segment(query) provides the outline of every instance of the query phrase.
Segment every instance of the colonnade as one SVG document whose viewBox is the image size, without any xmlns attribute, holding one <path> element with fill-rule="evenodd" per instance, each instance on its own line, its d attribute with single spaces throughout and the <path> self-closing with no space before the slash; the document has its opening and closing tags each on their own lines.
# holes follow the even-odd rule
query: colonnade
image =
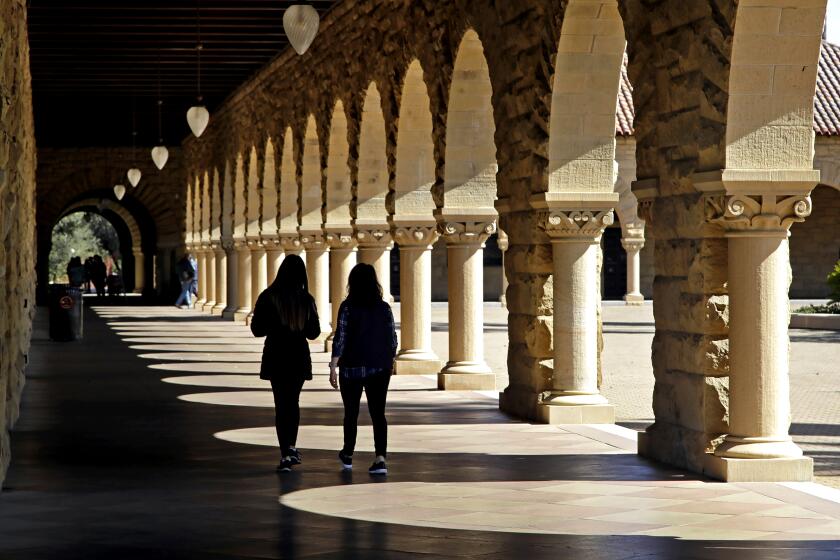
<svg viewBox="0 0 840 560">
<path fill-rule="evenodd" d="M 483 343 L 483 247 L 489 236 L 504 228 L 506 299 L 509 310 L 509 385 L 500 396 L 500 408 L 520 416 L 552 423 L 612 423 L 614 409 L 600 393 L 600 243 L 604 230 L 620 217 L 628 266 L 626 303 L 640 304 L 639 267 L 645 224 L 635 215 L 638 196 L 657 243 L 656 330 L 653 355 L 656 423 L 640 438 L 640 453 L 731 480 L 805 479 L 810 468 L 788 436 L 786 301 L 788 227 L 810 213 L 809 193 L 820 177 L 813 170 L 812 104 L 822 8 L 767 7 L 744 1 L 718 13 L 705 6 L 685 20 L 614 1 L 569 0 L 562 20 L 551 85 L 528 82 L 544 51 L 535 44 L 510 58 L 499 33 L 485 33 L 494 54 L 494 81 L 478 31 L 469 27 L 445 57 L 445 79 L 426 78 L 418 56 L 398 69 L 399 80 L 385 84 L 355 75 L 351 94 L 331 92 L 316 105 L 296 107 L 281 123 L 256 129 L 227 145 L 223 127 L 214 132 L 220 156 L 196 157 L 188 188 L 186 248 L 199 254 L 203 284 L 198 300 L 212 310 L 224 302 L 224 315 L 247 321 L 258 292 L 268 284 L 283 253 L 305 253 L 309 284 L 322 320 L 320 339 L 329 345 L 337 305 L 343 297 L 348 273 L 355 261 L 375 264 L 387 295 L 389 253 L 394 243 L 400 250 L 401 341 L 396 366 L 397 374 L 437 374 L 439 389 L 495 389 L 495 373 L 486 364 Z M 616 150 L 616 103 L 627 37 L 631 38 L 629 67 L 639 81 L 644 102 L 635 118 L 639 142 L 632 169 L 622 178 Z M 431 247 L 439 240 L 447 246 L 449 300 L 449 355 L 445 364 L 431 347 Z M 722 39 L 713 56 L 705 48 L 683 53 L 678 49 L 700 43 L 698 33 Z M 232 101 L 240 121 L 257 112 L 246 93 Z M 674 52 L 693 63 L 674 66 Z M 651 86 L 670 88 L 668 96 L 653 93 Z M 212 244 L 226 248 L 221 262 Z M 752 22 L 777 21 L 765 30 Z M 774 12 L 755 20 L 758 9 Z"/>
</svg>

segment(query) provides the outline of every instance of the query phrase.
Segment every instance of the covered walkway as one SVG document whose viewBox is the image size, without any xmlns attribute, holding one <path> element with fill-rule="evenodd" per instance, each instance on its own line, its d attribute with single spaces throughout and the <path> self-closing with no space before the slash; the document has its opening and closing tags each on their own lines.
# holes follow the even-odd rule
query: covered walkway
<svg viewBox="0 0 840 560">
<path fill-rule="evenodd" d="M 300 441 L 305 463 L 289 476 L 276 476 L 270 393 L 256 376 L 261 341 L 252 338 L 246 327 L 203 314 L 158 307 L 101 307 L 88 314 L 85 342 L 58 345 L 47 341 L 38 314 L 22 415 L 13 436 L 13 459 L 0 508 L 0 558 L 78 558 L 407 558 L 411 557 L 526 558 L 723 558 L 737 550 L 741 558 L 836 558 L 840 551 L 840 500 L 828 489 L 807 483 L 720 483 L 657 465 L 637 456 L 629 431 L 619 427 L 533 425 L 512 420 L 499 411 L 497 401 L 487 393 L 435 390 L 435 376 L 395 376 L 390 399 L 391 473 L 383 485 L 362 470 L 346 476 L 339 472 L 334 450 L 340 439 L 341 405 L 326 381 L 326 355 L 313 346 L 317 372 L 304 391 Z M 356 462 L 365 468 L 371 451 L 369 436 L 363 427 Z"/>
</svg>

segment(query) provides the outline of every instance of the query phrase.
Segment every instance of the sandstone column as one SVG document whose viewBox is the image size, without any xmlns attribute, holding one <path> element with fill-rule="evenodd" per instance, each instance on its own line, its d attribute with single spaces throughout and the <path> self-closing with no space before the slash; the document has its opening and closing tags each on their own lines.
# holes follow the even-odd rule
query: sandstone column
<svg viewBox="0 0 840 560">
<path fill-rule="evenodd" d="M 250 320 L 253 315 L 253 311 L 256 306 L 256 302 L 261 292 L 266 288 L 267 276 L 267 257 L 265 249 L 261 241 L 257 239 L 249 239 L 248 244 L 251 255 L 251 289 L 250 310 L 245 322 L 250 324 Z"/>
<path fill-rule="evenodd" d="M 506 295 L 508 283 L 505 267 L 505 255 L 509 247 L 509 239 L 506 233 L 500 229 L 497 231 L 497 243 L 502 256 L 501 275 L 501 282 L 502 286 L 501 291 L 500 301 L 503 307 L 507 307 Z"/>
<path fill-rule="evenodd" d="M 225 252 L 226 272 L 226 305 L 222 313 L 223 318 L 235 318 L 235 313 L 239 305 L 239 291 L 238 287 L 239 281 L 239 262 L 238 249 L 236 243 L 230 239 L 223 239 L 222 246 Z"/>
<path fill-rule="evenodd" d="M 251 290 L 252 292 L 251 279 L 252 268 L 251 259 L 251 252 L 245 240 L 236 240 L 235 245 L 238 257 L 237 300 L 237 308 L 234 314 L 235 321 L 245 321 L 251 310 Z"/>
<path fill-rule="evenodd" d="M 644 296 L 640 293 L 640 252 L 644 245 L 644 238 L 624 237 L 621 242 L 627 254 L 627 292 L 623 298 L 627 305 L 641 305 L 644 300 Z"/>
<path fill-rule="evenodd" d="M 325 342 L 326 352 L 331 350 L 337 322 L 339 306 L 346 296 L 348 279 L 351 270 L 356 263 L 356 243 L 349 230 L 344 232 L 332 231 L 327 232 L 325 238 L 329 246 L 329 278 L 331 309 L 331 331 Z"/>
<path fill-rule="evenodd" d="M 599 293 L 598 262 L 601 235 L 605 227 L 612 223 L 613 215 L 611 209 L 585 210 L 551 209 L 545 216 L 544 227 L 552 242 L 554 295 L 553 304 L 553 327 L 554 363 L 550 389 L 536 409 L 539 419 L 549 423 L 614 423 L 614 409 L 598 391 L 598 317 Z"/>
<path fill-rule="evenodd" d="M 811 212 L 810 185 L 776 183 L 761 185 L 758 180 L 746 183 L 755 190 L 722 196 L 707 199 L 714 210 L 711 214 L 724 227 L 728 241 L 729 339 L 729 433 L 715 451 L 716 456 L 722 458 L 722 472 L 715 473 L 727 480 L 811 480 L 813 466 L 811 459 L 802 457 L 802 451 L 790 438 L 789 341 L 788 335 L 789 313 L 788 291 L 791 279 L 788 239 L 791 223 L 803 221 Z M 724 184 L 728 173 L 724 170 Z"/>
<path fill-rule="evenodd" d="M 449 310 L 449 360 L 438 376 L 438 388 L 453 390 L 495 390 L 495 376 L 484 360 L 483 319 L 483 252 L 484 242 L 496 229 L 495 222 L 456 222 L 449 221 L 440 223 L 439 230 L 447 243 Z"/>
<path fill-rule="evenodd" d="M 205 251 L 206 285 L 206 301 L 203 307 L 203 312 L 211 313 L 213 308 L 216 304 L 215 296 L 216 294 L 216 275 L 215 252 L 210 244 Z"/>
<path fill-rule="evenodd" d="M 142 294 L 144 289 L 145 273 L 145 269 L 144 254 L 140 248 L 132 248 L 132 253 L 134 257 L 134 293 Z"/>
<path fill-rule="evenodd" d="M 267 258 L 267 274 L 266 278 L 268 287 L 272 284 L 276 278 L 277 272 L 284 257 L 283 249 L 279 239 L 275 237 L 264 240 Z"/>
<path fill-rule="evenodd" d="M 327 248 L 323 233 L 317 232 L 301 232 L 301 241 L 306 253 L 306 262 L 309 290 L 315 301 L 321 325 L 321 334 L 317 340 L 324 341 L 331 332 L 329 321 L 330 313 L 329 286 L 329 260 Z"/>
<path fill-rule="evenodd" d="M 196 300 L 193 305 L 194 309 L 201 310 L 204 304 L 207 300 L 206 283 L 206 254 L 203 247 L 198 246 L 196 249 L 196 257 L 198 269 L 198 292 Z"/>
<path fill-rule="evenodd" d="M 431 293 L 431 254 L 432 246 L 438 237 L 436 226 L 401 224 L 394 229 L 394 237 L 399 245 L 400 267 L 400 347 L 395 364 L 396 374 L 437 374 L 441 369 L 441 360 L 431 349 L 431 326 L 432 322 Z"/>
<path fill-rule="evenodd" d="M 216 315 L 221 315 L 226 307 L 227 297 L 227 255 L 225 251 L 218 242 L 212 245 L 215 256 L 215 305 L 211 310 L 211 314 Z"/>
<path fill-rule="evenodd" d="M 358 260 L 363 263 L 370 264 L 375 268 L 378 281 L 382 287 L 384 300 L 390 303 L 394 301 L 391 292 L 390 277 L 391 273 L 390 266 L 391 250 L 393 245 L 389 231 L 382 229 L 357 228 L 356 237 L 358 244 Z"/>
</svg>

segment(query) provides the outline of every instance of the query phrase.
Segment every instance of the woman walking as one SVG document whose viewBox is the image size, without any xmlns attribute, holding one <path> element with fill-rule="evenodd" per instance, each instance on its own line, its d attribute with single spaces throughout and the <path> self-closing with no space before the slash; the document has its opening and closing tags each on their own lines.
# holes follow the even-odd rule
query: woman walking
<svg viewBox="0 0 840 560">
<path fill-rule="evenodd" d="M 370 415 L 373 425 L 376 458 L 369 469 L 370 474 L 387 474 L 386 458 L 387 446 L 387 423 L 385 415 L 386 397 L 397 347 L 397 341 L 393 315 L 390 307 L 383 299 L 382 289 L 377 280 L 375 269 L 370 264 L 358 264 L 351 271 L 348 282 L 348 295 L 339 310 L 330 365 L 330 382 L 333 387 L 340 390 L 345 409 L 344 422 L 344 445 L 338 456 L 344 469 L 351 469 L 356 440 L 358 415 L 362 391 L 366 396 Z"/>
<path fill-rule="evenodd" d="M 300 418 L 299 397 L 304 381 L 312 379 L 312 365 L 307 339 L 314 340 L 320 335 L 320 325 L 314 299 L 309 293 L 305 265 L 298 255 L 289 255 L 283 260 L 274 283 L 259 295 L 254 310 L 250 327 L 255 336 L 266 336 L 261 363 L 260 379 L 270 380 L 275 404 L 275 424 L 281 452 L 281 461 L 276 470 L 286 472 L 291 470 L 292 465 L 301 464 L 301 453 L 295 448 Z"/>
</svg>

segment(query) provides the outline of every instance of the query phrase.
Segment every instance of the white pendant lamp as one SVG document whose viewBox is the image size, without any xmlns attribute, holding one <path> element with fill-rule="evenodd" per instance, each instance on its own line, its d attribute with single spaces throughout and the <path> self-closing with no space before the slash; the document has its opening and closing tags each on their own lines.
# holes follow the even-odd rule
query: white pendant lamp
<svg viewBox="0 0 840 560">
<path fill-rule="evenodd" d="M 154 147 L 151 151 L 151 156 L 154 163 L 159 170 L 162 170 L 168 160 L 169 155 L 168 150 L 165 146 L 159 145 Z"/>
<path fill-rule="evenodd" d="M 292 47 L 299 55 L 303 55 L 311 45 L 318 31 L 319 25 L 319 16 L 317 10 L 310 5 L 306 5 L 296 4 L 289 7 L 285 12 L 283 16 L 283 25 L 285 32 Z"/>
<path fill-rule="evenodd" d="M 122 200 L 125 194 L 126 190 L 125 186 L 121 184 L 116 184 L 113 188 L 117 200 Z"/>
<path fill-rule="evenodd" d="M 201 41 L 200 0 L 198 0 L 197 7 L 197 44 L 196 48 L 197 56 L 197 104 L 189 108 L 186 115 L 188 124 L 195 137 L 199 138 L 208 125 L 210 116 L 208 111 L 202 102 L 201 87 L 201 53 L 203 49 Z"/>
<path fill-rule="evenodd" d="M 141 179 L 142 174 L 140 170 L 136 167 L 128 170 L 127 175 L 128 180 L 132 187 L 136 187 Z"/>
<path fill-rule="evenodd" d="M 151 157 L 156 167 L 160 170 L 162 170 L 168 161 L 169 153 L 163 142 L 162 135 L 162 100 L 160 97 L 160 81 L 159 66 L 158 69 L 158 122 L 159 144 L 151 149 Z"/>
<path fill-rule="evenodd" d="M 191 130 L 195 137 L 200 137 L 208 125 L 210 116 L 208 110 L 202 105 L 191 106 L 187 113 L 187 121 Z"/>
</svg>

